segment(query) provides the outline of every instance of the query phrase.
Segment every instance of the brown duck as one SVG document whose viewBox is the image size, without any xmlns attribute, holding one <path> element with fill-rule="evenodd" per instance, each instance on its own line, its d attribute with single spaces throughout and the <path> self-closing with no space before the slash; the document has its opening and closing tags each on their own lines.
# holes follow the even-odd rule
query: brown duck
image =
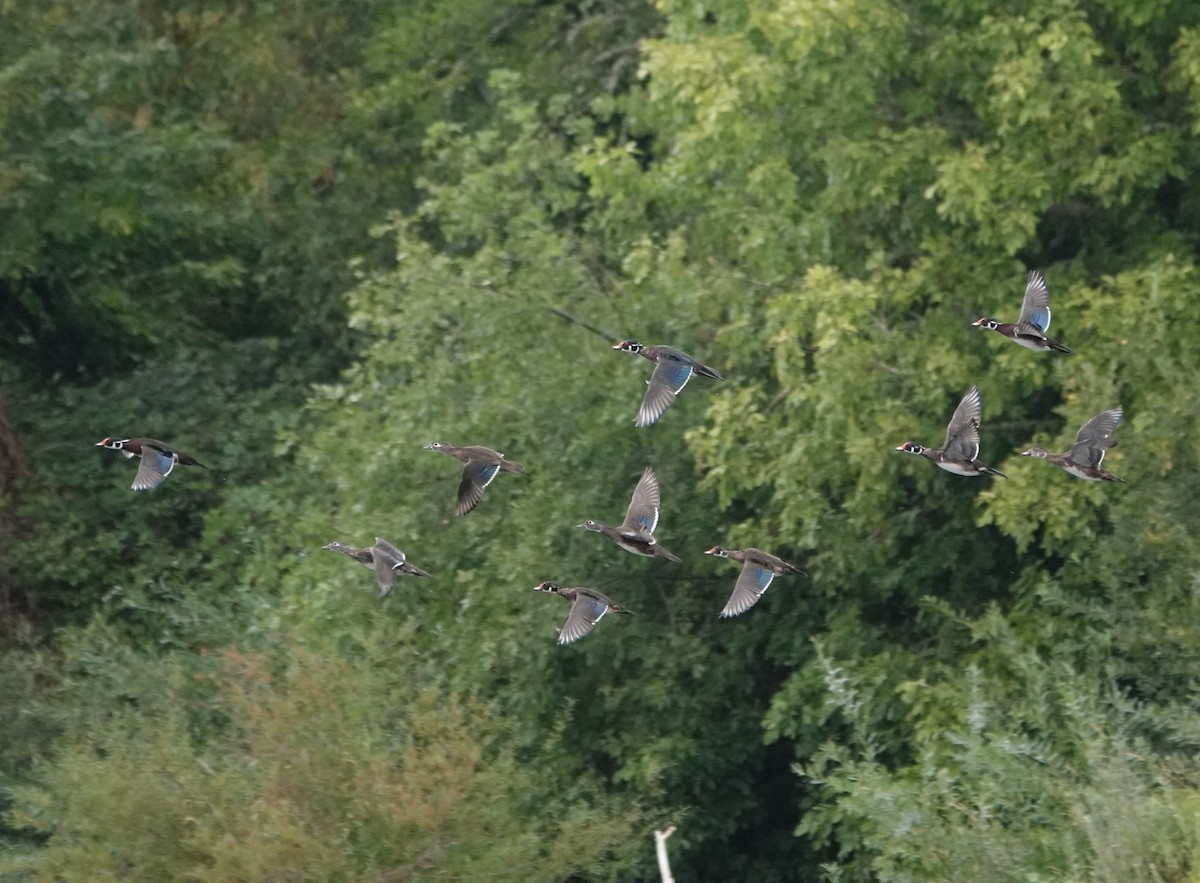
<svg viewBox="0 0 1200 883">
<path fill-rule="evenodd" d="M 648 387 L 635 420 L 636 427 L 643 427 L 656 423 L 695 373 L 717 380 L 723 380 L 722 375 L 712 368 L 705 365 L 686 353 L 665 345 L 646 346 L 637 341 L 627 340 L 614 345 L 613 349 L 635 354 L 655 363 L 655 368 L 648 382 Z"/>
<path fill-rule="evenodd" d="M 555 583 L 546 581 L 534 587 L 535 591 L 554 593 L 572 602 L 571 609 L 565 622 L 559 631 L 558 645 L 571 644 L 588 634 L 607 612 L 628 615 L 632 613 L 618 605 L 609 598 L 596 590 L 586 587 L 565 588 Z"/>
<path fill-rule="evenodd" d="M 177 464 L 208 468 L 189 455 L 173 448 L 165 443 L 157 440 L 146 438 L 133 438 L 121 439 L 105 438 L 95 446 L 119 451 L 127 458 L 140 457 L 139 467 L 131 486 L 135 490 L 145 490 L 157 487 L 173 470 Z"/>
<path fill-rule="evenodd" d="M 1105 411 L 1086 422 L 1078 432 L 1071 450 L 1065 454 L 1053 454 L 1040 447 L 1033 447 L 1023 452 L 1023 456 L 1029 456 L 1044 459 L 1075 477 L 1085 480 L 1123 482 L 1121 478 L 1101 467 L 1107 450 L 1118 443 L 1110 437 L 1123 417 L 1123 409 L 1119 406 Z"/>
<path fill-rule="evenodd" d="M 705 553 L 741 562 L 742 566 L 732 594 L 719 616 L 724 618 L 736 616 L 747 611 L 757 603 L 777 575 L 803 574 L 799 568 L 767 552 L 754 548 L 747 548 L 743 550 L 730 550 L 716 545 Z"/>
<path fill-rule="evenodd" d="M 500 472 L 525 473 L 525 468 L 517 462 L 505 459 L 503 454 L 483 446 L 457 446 L 444 442 L 436 441 L 425 445 L 424 449 L 448 454 L 464 464 L 457 497 L 456 516 L 462 516 L 473 510 L 483 497 L 484 490 Z"/>
<path fill-rule="evenodd" d="M 983 317 L 972 324 L 976 327 L 993 330 L 1020 345 L 1035 352 L 1055 352 L 1071 355 L 1073 351 L 1059 342 L 1046 336 L 1051 320 L 1048 289 L 1042 274 L 1032 270 L 1027 277 L 1027 284 L 1019 317 L 1017 323 L 1004 323 L 990 317 Z"/>
<path fill-rule="evenodd" d="M 391 591 L 398 576 L 403 575 L 428 577 L 432 575 L 407 562 L 405 553 L 382 538 L 376 536 L 374 546 L 363 549 L 357 548 L 335 541 L 323 546 L 322 549 L 343 553 L 357 561 L 374 569 L 380 592 L 380 598 L 386 597 Z"/>
<path fill-rule="evenodd" d="M 1002 472 L 978 462 L 980 424 L 982 412 L 982 399 L 977 387 L 972 386 L 960 402 L 949 423 L 945 442 L 941 448 L 929 448 L 917 443 L 905 442 L 894 450 L 924 456 L 942 469 L 958 475 L 967 476 L 994 475 L 1007 478 Z"/>
<path fill-rule="evenodd" d="M 660 495 L 658 482 L 652 469 L 646 468 L 636 486 L 623 521 L 620 526 L 613 527 L 599 520 L 588 520 L 576 526 L 600 534 L 631 553 L 647 557 L 659 557 L 678 562 L 678 557 L 658 544 L 653 534 L 659 518 Z"/>
</svg>

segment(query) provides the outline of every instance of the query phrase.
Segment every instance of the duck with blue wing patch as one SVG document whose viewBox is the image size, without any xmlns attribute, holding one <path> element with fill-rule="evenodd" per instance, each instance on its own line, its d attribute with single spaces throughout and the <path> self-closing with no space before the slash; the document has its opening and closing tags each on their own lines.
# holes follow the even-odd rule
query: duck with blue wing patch
<svg viewBox="0 0 1200 883">
<path fill-rule="evenodd" d="M 565 622 L 559 631 L 558 645 L 564 645 L 572 643 L 588 634 L 608 612 L 629 615 L 631 612 L 623 608 L 601 593 L 588 587 L 565 588 L 555 583 L 547 581 L 534 586 L 534 590 L 557 594 L 572 602 L 571 609 Z"/>
<path fill-rule="evenodd" d="M 1017 323 L 1003 323 L 989 317 L 984 317 L 971 324 L 977 327 L 993 330 L 1020 345 L 1035 352 L 1057 352 L 1070 355 L 1073 351 L 1057 341 L 1046 336 L 1052 317 L 1049 301 L 1049 291 L 1042 274 L 1032 270 L 1028 275 L 1026 289 L 1020 314 Z"/>
<path fill-rule="evenodd" d="M 600 534 L 631 553 L 647 557 L 658 557 L 678 562 L 679 558 L 661 546 L 653 535 L 659 519 L 660 497 L 659 485 L 653 470 L 647 467 L 637 484 L 622 524 L 616 528 L 598 520 L 588 520 L 576 526 Z"/>
<path fill-rule="evenodd" d="M 436 441 L 426 445 L 423 449 L 449 454 L 464 464 L 462 476 L 457 495 L 456 516 L 462 516 L 473 510 L 483 497 L 484 489 L 502 472 L 525 474 L 526 470 L 521 464 L 505 459 L 504 455 L 492 449 L 482 446 L 457 446 L 444 442 Z"/>
<path fill-rule="evenodd" d="M 613 349 L 635 354 L 653 362 L 656 366 L 648 383 L 648 388 L 635 419 L 635 426 L 644 427 L 657 422 L 679 393 L 687 384 L 694 373 L 718 380 L 724 379 L 716 370 L 701 363 L 686 353 L 665 345 L 646 346 L 637 341 L 627 340 L 614 345 Z"/>
<path fill-rule="evenodd" d="M 189 455 L 175 449 L 163 442 L 147 438 L 135 438 L 121 439 L 105 438 L 95 446 L 119 451 L 127 458 L 140 458 L 139 467 L 131 487 L 135 490 L 148 490 L 156 487 L 164 481 L 177 464 L 208 468 Z"/>
<path fill-rule="evenodd" d="M 799 568 L 771 554 L 755 548 L 747 548 L 743 550 L 730 550 L 716 545 L 705 553 L 741 562 L 742 566 L 733 592 L 726 605 L 719 615 L 724 618 L 740 615 L 755 605 L 765 592 L 777 575 L 804 574 Z"/>
</svg>

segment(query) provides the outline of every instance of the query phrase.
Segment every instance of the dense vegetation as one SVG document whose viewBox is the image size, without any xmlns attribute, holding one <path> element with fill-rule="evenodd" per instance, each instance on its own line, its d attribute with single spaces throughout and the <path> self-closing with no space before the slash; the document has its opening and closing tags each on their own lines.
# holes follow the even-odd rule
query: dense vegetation
<svg viewBox="0 0 1200 883">
<path fill-rule="evenodd" d="M 84 2 L 0 7 L 0 876 L 20 880 L 656 880 L 650 831 L 673 822 L 672 863 L 680 881 L 1188 881 L 1200 876 L 1200 445 L 1192 393 L 1200 377 L 1200 8 L 1188 0 L 1014 3 L 774 0 L 535 2 Z M 724 383 L 695 380 L 655 427 L 631 425 L 650 365 L 610 349 L 622 337 L 680 346 L 725 373 Z M 953 406 L 972 383 L 984 396 L 983 458 L 1010 478 L 966 480 L 890 450 L 907 439 L 938 444 Z M 587 517 L 617 519 L 646 464 L 663 484 L 662 541 L 683 563 L 638 559 L 573 526 Z M 1129 483 L 1092 485 L 1017 454 L 1031 443 L 1065 451 L 1083 420 L 1119 403 L 1127 415 L 1105 464 Z M 969 325 L 983 314 L 1015 319 L 1028 267 L 1045 272 L 1066 357 L 1037 355 Z M 420 448 L 433 439 L 493 445 L 530 469 L 497 481 L 474 514 L 452 518 L 457 466 Z M 714 544 L 763 547 L 801 565 L 744 617 L 718 621 L 737 569 L 701 553 Z M 90 446 L 106 435 L 162 437 L 209 464 L 134 495 L 131 463 Z M 567 605 L 529 590 L 543 579 L 598 587 L 634 611 L 565 649 L 553 641 Z M 438 578 L 404 581 L 381 603 L 368 570 L 319 548 L 334 538 L 365 546 L 378 533 Z"/>
</svg>

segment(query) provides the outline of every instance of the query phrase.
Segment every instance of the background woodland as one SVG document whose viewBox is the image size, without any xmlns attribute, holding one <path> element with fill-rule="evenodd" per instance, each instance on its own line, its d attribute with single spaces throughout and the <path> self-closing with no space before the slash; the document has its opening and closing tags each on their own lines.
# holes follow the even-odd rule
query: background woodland
<svg viewBox="0 0 1200 883">
<path fill-rule="evenodd" d="M 1200 437 L 1196 425 L 1200 348 L 1200 6 L 1190 0 L 659 0 L 410 0 L 142 0 L 0 3 L 0 878 L 22 881 L 657 880 L 650 831 L 676 823 L 671 862 L 679 881 L 1191 881 L 1200 876 Z M 650 365 L 610 349 L 621 338 L 673 344 L 725 373 L 724 383 L 695 380 L 655 427 L 631 425 Z M 972 383 L 984 393 L 983 459 L 1010 479 L 965 480 L 891 450 L 906 439 L 938 445 L 953 407 Z M 638 559 L 573 526 L 586 518 L 618 519 L 645 465 L 663 484 L 662 541 L 683 563 Z M 1120 403 L 1127 415 L 1105 464 L 1128 484 L 1097 486 L 1018 454 L 1032 443 L 1065 452 L 1083 420 Z M 984 314 L 1012 321 L 1030 268 L 1045 272 L 1066 357 L 1037 355 L 969 325 Z M 420 448 L 432 439 L 491 445 L 530 469 L 497 482 L 474 514 L 452 518 L 457 468 Z M 746 616 L 718 620 L 737 569 L 701 553 L 716 544 L 768 548 L 810 574 L 780 579 Z M 567 605 L 530 589 L 541 580 L 596 587 L 633 610 L 566 649 L 554 643 Z M 154 492 L 129 491 L 134 466 L 94 442 L 137 434 L 165 439 L 213 468 L 179 470 Z M 381 603 L 368 570 L 319 548 L 333 539 L 364 545 L 386 536 L 437 579 L 405 582 Z"/>
</svg>

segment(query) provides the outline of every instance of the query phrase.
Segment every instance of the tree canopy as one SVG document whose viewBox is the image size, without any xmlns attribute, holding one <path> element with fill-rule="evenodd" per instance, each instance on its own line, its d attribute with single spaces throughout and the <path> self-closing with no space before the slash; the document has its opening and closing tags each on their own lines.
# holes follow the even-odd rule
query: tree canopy
<svg viewBox="0 0 1200 883">
<path fill-rule="evenodd" d="M 1193 880 L 1200 855 L 1198 459 L 1191 390 L 1200 370 L 1200 236 L 1192 181 L 1200 172 L 1200 10 L 1188 2 L 898 3 L 893 0 L 527 3 L 292 3 L 58 3 L 0 9 L 0 577 L 6 638 L 0 644 L 0 871 L 24 880 L 492 879 L 656 880 L 651 830 L 676 823 L 669 848 L 681 881 Z M 892 450 L 906 440 L 938 445 L 954 405 L 973 384 L 984 397 L 980 457 L 1009 478 L 962 479 Z M 683 562 L 638 559 L 573 526 L 590 517 L 617 521 L 646 465 L 663 486 L 659 537 Z M 611 349 L 621 338 L 678 346 L 726 377 L 694 379 L 655 426 L 632 426 L 651 365 Z M 1086 419 L 1121 404 L 1125 414 L 1105 463 L 1125 484 L 1084 482 L 1020 452 L 1033 445 L 1065 452 Z M 1075 355 L 1036 354 L 970 325 L 982 315 L 1014 322 L 1028 269 L 1044 272 L 1053 303 L 1053 332 Z M 469 517 L 452 516 L 460 467 L 421 448 L 435 439 L 494 447 L 529 469 L 497 481 Z M 89 446 L 108 434 L 162 437 L 210 465 L 134 495 L 131 463 Z M 704 548 L 765 548 L 806 571 L 778 578 L 752 611 L 719 620 L 738 571 Z M 595 587 L 632 611 L 566 648 L 554 643 L 568 606 L 530 589 L 542 580 Z M 381 602 L 369 570 L 320 548 L 335 539 L 359 546 L 388 538 L 435 579 L 403 581 Z"/>
</svg>

